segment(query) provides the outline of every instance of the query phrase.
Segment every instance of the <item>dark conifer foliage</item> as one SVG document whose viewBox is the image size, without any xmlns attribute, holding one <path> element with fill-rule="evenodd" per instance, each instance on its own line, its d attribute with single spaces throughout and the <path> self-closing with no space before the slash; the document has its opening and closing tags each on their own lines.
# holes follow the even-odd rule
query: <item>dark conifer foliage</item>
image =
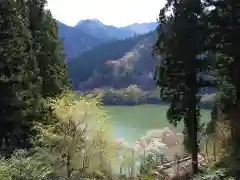
<svg viewBox="0 0 240 180">
<path fill-rule="evenodd" d="M 67 70 L 65 64 L 65 59 L 62 48 L 62 45 L 58 37 L 58 32 L 55 20 L 51 16 L 50 12 L 44 9 L 46 2 L 39 0 L 34 0 L 28 1 L 20 0 L 16 1 L 12 0 L 0 1 L 0 90 L 1 97 L 0 102 L 0 146 L 2 151 L 8 153 L 17 148 L 29 148 L 31 145 L 29 139 L 33 132 L 31 130 L 35 122 L 44 118 L 41 98 L 51 97 L 61 93 L 64 89 L 69 87 L 69 83 L 67 77 Z"/>
<path fill-rule="evenodd" d="M 155 54 L 161 55 L 162 59 L 161 63 L 156 69 L 156 80 L 158 85 L 162 90 L 161 92 L 162 98 L 170 99 L 172 103 L 168 112 L 168 119 L 174 124 L 183 119 L 185 123 L 187 138 L 191 137 L 192 141 L 187 141 L 191 148 L 193 156 L 196 152 L 196 135 L 197 129 L 196 122 L 199 110 L 196 108 L 198 103 L 198 90 L 202 87 L 211 85 L 212 83 L 207 82 L 203 79 L 199 78 L 201 74 L 205 74 L 214 70 L 216 78 L 217 96 L 213 112 L 215 122 L 218 117 L 217 112 L 223 111 L 225 117 L 230 120 L 231 128 L 232 151 L 234 159 L 238 164 L 234 166 L 239 168 L 240 160 L 240 131 L 239 120 L 240 84 L 238 79 L 240 75 L 240 53 L 239 49 L 240 45 L 240 2 L 236 0 L 231 1 L 227 0 L 207 0 L 203 1 L 197 0 L 169 0 L 161 11 L 159 16 L 161 24 L 158 28 L 159 33 L 159 37 L 154 47 Z M 195 56 L 207 52 L 213 54 L 214 59 L 200 60 Z M 173 14 L 167 17 L 165 13 L 172 8 Z"/>
<path fill-rule="evenodd" d="M 240 1 L 236 0 L 228 1 L 230 0 L 213 1 L 215 0 L 207 0 L 207 5 L 213 10 L 208 14 L 209 28 L 211 31 L 211 35 L 209 39 L 209 46 L 211 51 L 217 54 L 217 75 L 218 93 L 216 106 L 224 112 L 231 121 L 232 129 L 232 138 L 233 156 L 235 160 L 238 160 L 236 167 L 240 167 L 240 142 L 240 130 L 239 115 L 240 109 L 239 105 L 240 99 L 240 83 L 239 79 L 240 75 L 240 53 L 239 49 L 240 45 L 240 5 Z"/>
<path fill-rule="evenodd" d="M 186 136 L 185 143 L 187 148 L 192 154 L 192 163 L 193 173 L 197 173 L 198 165 L 198 134 L 200 122 L 199 93 L 199 89 L 210 85 L 202 76 L 203 73 L 208 73 L 211 69 L 211 63 L 207 59 L 207 54 L 205 48 L 205 42 L 208 32 L 208 28 L 205 19 L 204 7 L 200 0 L 168 0 L 165 7 L 160 11 L 159 20 L 160 23 L 158 29 L 159 37 L 153 48 L 154 55 L 161 55 L 159 66 L 156 67 L 155 79 L 158 85 L 161 89 L 161 98 L 172 101 L 170 107 L 167 113 L 167 117 L 172 124 L 176 125 L 179 121 L 183 120 L 185 125 L 185 132 Z M 172 11 L 172 15 L 166 15 L 166 13 Z"/>
<path fill-rule="evenodd" d="M 1 119 L 0 124 L 0 142 L 1 148 L 10 151 L 14 150 L 16 148 L 24 148 L 29 146 L 28 140 L 31 128 L 38 110 L 40 97 L 39 90 L 41 87 L 41 79 L 39 76 L 38 65 L 35 58 L 33 48 L 32 50 L 33 40 L 31 34 L 28 28 L 29 24 L 28 17 L 29 10 L 20 5 L 20 1 L 17 2 L 13 0 L 7 0 L 5 1 L 1 1 L 0 8 L 1 15 L 0 20 L 0 74 L 0 92 L 1 96 L 0 103 L 0 115 Z"/>
<path fill-rule="evenodd" d="M 44 98 L 47 97 L 56 95 L 62 92 L 66 88 L 68 88 L 70 84 L 67 77 L 67 69 L 65 63 L 65 56 L 64 56 L 62 43 L 59 39 L 58 34 L 58 30 L 56 22 L 53 18 L 49 10 L 44 10 L 44 6 L 46 5 L 46 0 L 34 0 L 30 2 L 30 25 L 31 23 L 30 29 L 34 38 L 34 42 L 36 55 L 40 70 L 40 75 L 43 79 L 42 86 L 42 91 L 41 93 Z"/>
</svg>

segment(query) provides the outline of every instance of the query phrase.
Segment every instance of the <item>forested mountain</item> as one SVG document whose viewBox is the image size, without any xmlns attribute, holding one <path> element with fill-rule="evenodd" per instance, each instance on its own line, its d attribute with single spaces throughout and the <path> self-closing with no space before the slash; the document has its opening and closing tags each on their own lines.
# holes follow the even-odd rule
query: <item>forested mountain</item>
<svg viewBox="0 0 240 180">
<path fill-rule="evenodd" d="M 120 29 L 133 31 L 137 34 L 142 34 L 147 33 L 155 29 L 156 29 L 157 25 L 157 23 L 155 22 L 152 22 L 148 23 L 135 23 L 125 27 L 123 27 Z"/>
<path fill-rule="evenodd" d="M 98 20 L 94 20 L 86 19 L 88 20 L 83 20 L 79 22 L 76 26 L 72 27 L 66 25 L 58 21 L 57 20 L 59 30 L 59 34 L 64 43 L 64 47 L 68 62 L 69 60 L 78 56 L 84 52 L 89 50 L 94 47 L 105 42 L 108 42 L 112 40 L 122 40 L 126 38 L 134 36 L 136 34 L 142 34 L 150 32 L 156 28 L 156 23 L 151 23 L 135 24 L 120 28 L 112 26 L 105 25 Z"/>
<path fill-rule="evenodd" d="M 155 31 L 148 33 L 143 35 L 137 36 L 123 40 L 118 40 L 102 44 L 96 47 L 91 50 L 84 53 L 80 56 L 72 60 L 69 64 L 69 75 L 73 82 L 74 87 L 77 89 L 90 89 L 100 87 L 105 87 L 122 88 L 126 87 L 131 84 L 139 84 L 143 89 L 147 89 L 155 87 L 153 80 L 152 75 L 154 68 L 155 63 L 151 55 L 151 50 L 153 42 L 156 40 L 156 35 Z"/>
<path fill-rule="evenodd" d="M 109 38 L 124 39 L 132 36 L 136 34 L 142 34 L 147 33 L 155 29 L 156 29 L 157 23 L 155 22 L 149 23 L 145 23 L 139 24 L 135 23 L 131 25 L 124 27 L 117 27 L 109 25 L 106 25 L 99 21 L 100 20 L 92 19 L 89 19 L 85 20 L 81 20 L 75 27 L 82 30 L 91 35 L 95 37 L 100 37 L 108 39 Z"/>
<path fill-rule="evenodd" d="M 105 42 L 106 39 L 105 39 L 101 37 L 94 37 L 87 33 L 83 30 L 68 26 L 58 21 L 57 24 L 58 24 L 59 34 L 64 44 L 64 47 L 67 58 L 70 59 L 77 56 L 83 52 L 89 50 L 93 47 L 102 43 Z"/>
<path fill-rule="evenodd" d="M 123 30 L 119 28 L 113 26 L 109 26 L 105 25 L 101 22 L 98 20 L 92 20 L 88 19 L 86 20 L 82 20 L 75 26 L 74 27 L 78 29 L 80 29 L 94 37 L 101 37 L 107 40 L 108 39 L 114 38 L 119 39 L 124 39 L 128 37 L 130 37 L 134 35 L 134 32 L 130 30 Z"/>
<path fill-rule="evenodd" d="M 152 56 L 152 45 L 156 39 L 157 36 L 155 31 L 145 34 L 136 36 L 122 40 L 117 40 L 105 43 L 95 47 L 92 49 L 84 53 L 78 57 L 73 59 L 68 65 L 69 75 L 72 80 L 74 88 L 78 90 L 91 90 L 95 88 L 113 88 L 117 89 L 126 88 L 133 84 L 138 85 L 141 89 L 146 90 L 152 90 L 156 88 L 155 81 L 154 83 L 153 76 L 154 70 L 156 63 Z M 200 88 L 200 95 L 216 92 L 215 88 L 208 87 L 206 88 Z"/>
</svg>

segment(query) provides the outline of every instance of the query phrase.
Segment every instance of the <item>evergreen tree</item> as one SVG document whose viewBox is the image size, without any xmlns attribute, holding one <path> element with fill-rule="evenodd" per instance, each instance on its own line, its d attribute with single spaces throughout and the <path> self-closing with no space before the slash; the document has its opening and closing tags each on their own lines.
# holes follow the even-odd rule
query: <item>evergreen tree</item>
<svg viewBox="0 0 240 180">
<path fill-rule="evenodd" d="M 200 122 L 199 95 L 199 89 L 210 85 L 203 77 L 202 74 L 210 71 L 211 67 L 205 55 L 205 42 L 207 35 L 207 25 L 205 19 L 204 7 L 200 0 L 168 0 L 165 7 L 160 12 L 159 19 L 160 23 L 158 28 L 159 38 L 153 48 L 154 53 L 161 56 L 161 60 L 160 65 L 156 67 L 155 79 L 158 85 L 161 89 L 161 95 L 162 99 L 168 100 L 172 101 L 170 107 L 167 113 L 167 117 L 170 122 L 176 126 L 179 121 L 183 120 L 185 125 L 186 138 L 185 143 L 187 146 L 187 150 L 191 151 L 192 155 L 192 165 L 193 173 L 198 172 L 198 134 Z M 172 10 L 172 14 L 167 17 L 166 13 Z"/>
<path fill-rule="evenodd" d="M 38 76 L 38 72 L 37 63 L 32 48 L 32 38 L 28 28 L 28 20 L 26 17 L 28 10 L 21 5 L 21 1 L 8 0 L 0 2 L 0 48 L 0 92 L 1 96 L 0 103 L 0 115 L 1 119 L 0 124 L 0 143 L 1 149 L 10 152 L 16 148 L 25 148 L 29 147 L 29 136 L 31 133 L 31 129 L 35 119 L 39 106 L 39 99 L 40 79 Z"/>
<path fill-rule="evenodd" d="M 217 107 L 223 110 L 226 115 L 230 118 L 232 127 L 232 137 L 233 155 L 234 159 L 238 161 L 238 168 L 240 163 L 240 132 L 239 119 L 238 121 L 240 106 L 239 108 L 240 98 L 240 83 L 238 79 L 240 75 L 240 53 L 239 49 L 240 45 L 240 33 L 239 35 L 240 27 L 240 2 L 236 0 L 228 1 L 230 0 L 215 1 L 211 0 L 207 0 L 208 6 L 213 7 L 211 13 L 208 14 L 210 27 L 212 33 L 209 39 L 209 43 L 212 51 L 218 55 L 217 64 L 218 86 Z"/>
<path fill-rule="evenodd" d="M 40 70 L 40 75 L 43 79 L 41 93 L 44 98 L 56 95 L 61 93 L 64 89 L 69 87 L 70 83 L 69 85 L 67 74 L 67 70 L 65 62 L 65 57 L 63 53 L 63 48 L 62 44 L 59 39 L 58 34 L 58 30 L 56 22 L 51 15 L 50 11 L 44 9 L 46 2 L 45 0 L 34 0 L 29 2 L 30 4 L 30 29 L 34 38 L 35 50 Z"/>
</svg>

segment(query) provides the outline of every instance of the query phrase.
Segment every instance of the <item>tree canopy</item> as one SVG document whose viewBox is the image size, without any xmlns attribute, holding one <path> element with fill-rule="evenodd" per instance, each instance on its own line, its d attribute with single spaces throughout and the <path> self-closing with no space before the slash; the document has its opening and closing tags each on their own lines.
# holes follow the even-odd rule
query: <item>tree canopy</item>
<svg viewBox="0 0 240 180">
<path fill-rule="evenodd" d="M 63 89 L 69 87 L 66 68 L 64 60 L 64 55 L 62 54 L 61 43 L 58 38 L 58 34 L 56 24 L 50 13 L 44 9 L 46 2 L 38 0 L 32 1 L 20 1 L 8 0 L 0 3 L 1 14 L 0 29 L 0 42 L 1 46 L 0 53 L 1 70 L 0 79 L 0 91 L 1 95 L 0 106 L 1 109 L 0 114 L 1 118 L 0 143 L 2 151 L 11 151 L 18 147 L 23 148 L 29 147 L 29 136 L 32 132 L 31 129 L 35 121 L 39 120 L 41 104 L 41 98 L 52 96 L 61 93 Z"/>
<path fill-rule="evenodd" d="M 159 17 L 159 24 L 158 29 L 159 37 L 153 48 L 154 53 L 161 56 L 155 72 L 155 79 L 157 84 L 161 89 L 161 97 L 166 100 L 170 100 L 171 104 L 167 113 L 167 117 L 172 124 L 177 125 L 178 122 L 183 120 L 185 125 L 185 140 L 186 148 L 192 152 L 192 162 L 193 172 L 196 173 L 197 169 L 198 160 L 197 156 L 198 152 L 198 134 L 200 122 L 200 115 L 199 102 L 200 98 L 199 94 L 200 88 L 207 87 L 210 85 L 203 76 L 211 70 L 211 65 L 205 49 L 205 41 L 208 34 L 208 27 L 206 22 L 203 3 L 199 0 L 191 0 L 193 1 L 181 0 L 177 1 L 169 0 L 161 11 Z M 167 15 L 168 11 L 172 14 Z"/>
</svg>

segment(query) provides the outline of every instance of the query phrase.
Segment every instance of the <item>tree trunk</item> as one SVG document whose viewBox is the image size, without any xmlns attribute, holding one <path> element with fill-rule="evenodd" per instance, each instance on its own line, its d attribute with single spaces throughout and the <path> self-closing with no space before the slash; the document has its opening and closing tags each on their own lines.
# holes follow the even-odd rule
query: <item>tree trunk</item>
<svg viewBox="0 0 240 180">
<path fill-rule="evenodd" d="M 66 169 L 67 167 L 67 178 L 69 179 L 71 177 L 72 171 L 71 165 L 70 161 L 71 161 L 70 153 L 68 153 L 67 156 L 67 162 L 66 167 L 67 165 Z"/>
<path fill-rule="evenodd" d="M 198 89 L 197 86 L 197 76 L 196 71 L 192 71 L 190 74 L 190 84 L 187 86 L 191 87 L 191 89 L 189 93 L 190 97 L 190 108 L 189 106 L 190 112 L 190 123 L 189 121 L 190 129 L 188 129 L 192 132 L 189 134 L 193 137 L 189 137 L 191 138 L 191 142 L 192 168 L 192 172 L 193 174 L 197 174 L 198 172 L 198 152 L 199 148 L 198 141 L 198 129 L 199 119 L 197 110 L 197 103 L 198 105 L 197 96 Z M 194 69 L 196 68 L 191 68 Z"/>
<path fill-rule="evenodd" d="M 124 174 L 123 173 L 123 167 L 121 163 L 120 168 L 120 175 Z"/>
<path fill-rule="evenodd" d="M 194 110 L 193 108 L 192 114 L 193 118 L 192 119 L 192 168 L 193 174 L 199 173 L 198 172 L 198 120 L 196 116 L 196 106 Z"/>
<path fill-rule="evenodd" d="M 134 149 L 132 149 L 132 161 L 131 174 L 131 178 L 133 178 L 134 180 L 135 172 L 135 158 Z"/>
<path fill-rule="evenodd" d="M 214 161 L 216 161 L 216 136 L 215 132 L 214 132 L 212 140 L 213 140 L 213 153 Z"/>
<path fill-rule="evenodd" d="M 233 157 L 236 162 L 238 166 L 236 167 L 240 167 L 240 124 L 239 122 L 240 108 L 238 107 L 234 109 L 231 114 L 231 120 L 232 128 L 231 126 L 232 132 L 231 130 L 231 135 L 233 150 Z"/>
<path fill-rule="evenodd" d="M 191 89 L 189 93 L 190 102 L 189 112 L 190 118 L 190 122 L 187 123 L 191 126 L 190 127 L 189 131 L 191 132 L 190 134 L 191 142 L 192 168 L 192 172 L 193 174 L 197 174 L 198 172 L 198 152 L 199 148 L 198 141 L 198 129 L 199 119 L 197 109 L 198 111 L 197 106 L 198 102 L 197 97 L 198 90 L 197 77 L 196 71 L 192 71 L 189 76 L 190 80 L 188 86 L 192 88 Z M 193 68 L 192 66 L 191 70 L 196 69 L 195 67 Z"/>
<path fill-rule="evenodd" d="M 209 155 L 208 151 L 209 137 L 206 138 L 205 147 L 206 155 L 208 156 Z"/>
</svg>

